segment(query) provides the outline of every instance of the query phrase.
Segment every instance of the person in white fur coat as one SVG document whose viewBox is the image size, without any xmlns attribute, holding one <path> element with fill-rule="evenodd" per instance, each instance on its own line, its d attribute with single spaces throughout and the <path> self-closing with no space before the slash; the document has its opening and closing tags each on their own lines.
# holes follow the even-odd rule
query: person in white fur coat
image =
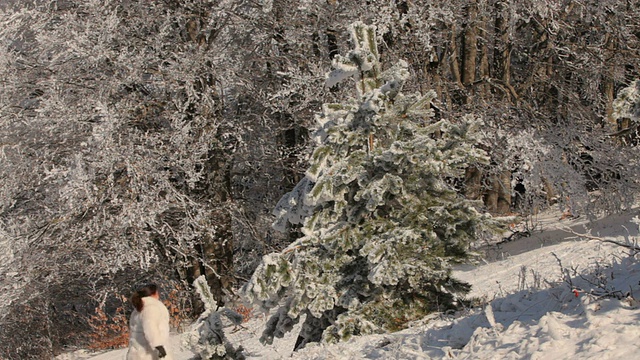
<svg viewBox="0 0 640 360">
<path fill-rule="evenodd" d="M 127 353 L 126 360 L 172 360 L 171 356 L 167 351 L 167 347 L 170 329 L 169 324 L 169 313 L 167 308 L 159 299 L 159 293 L 156 285 L 151 284 L 145 286 L 133 293 L 131 301 L 135 309 L 131 315 L 129 327 L 130 331 L 129 348 Z"/>
</svg>

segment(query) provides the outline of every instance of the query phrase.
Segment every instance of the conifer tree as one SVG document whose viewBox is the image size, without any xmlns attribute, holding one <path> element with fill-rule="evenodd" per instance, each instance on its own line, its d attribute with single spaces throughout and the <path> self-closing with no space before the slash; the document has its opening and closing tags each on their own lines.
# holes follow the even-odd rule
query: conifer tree
<svg viewBox="0 0 640 360">
<path fill-rule="evenodd" d="M 350 28 L 354 49 L 345 56 L 336 56 L 333 65 L 335 70 L 328 75 L 327 86 L 333 86 L 344 79 L 354 78 L 357 98 L 341 104 L 325 104 L 316 118 L 318 126 L 313 137 L 317 144 L 305 177 L 295 189 L 281 200 L 274 211 L 278 218 L 274 226 L 281 227 L 288 222 L 303 222 L 302 237 L 281 252 L 267 255 L 243 290 L 246 295 L 268 309 L 278 307 L 269 321 L 261 341 L 269 343 L 289 330 L 304 316 L 304 320 L 296 349 L 309 342 L 346 340 L 353 335 L 398 330 L 407 322 L 420 318 L 429 313 L 455 307 L 458 295 L 468 292 L 469 286 L 451 278 L 450 263 L 466 257 L 469 242 L 492 221 L 473 207 L 478 204 L 461 197 L 451 185 L 451 179 L 461 178 L 469 163 L 487 162 L 486 153 L 476 147 L 478 120 L 466 116 L 455 123 L 443 120 L 434 121 L 430 106 L 435 93 L 403 95 L 400 90 L 409 76 L 406 62 L 402 61 L 384 72 L 380 69 L 375 27 L 354 23 Z"/>
</svg>

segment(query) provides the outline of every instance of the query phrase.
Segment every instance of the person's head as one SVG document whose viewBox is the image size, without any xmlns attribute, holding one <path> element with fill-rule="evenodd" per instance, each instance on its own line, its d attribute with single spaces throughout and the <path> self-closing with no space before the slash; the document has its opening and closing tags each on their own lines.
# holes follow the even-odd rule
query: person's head
<svg viewBox="0 0 640 360">
<path fill-rule="evenodd" d="M 148 284 L 134 292 L 131 298 L 131 302 L 138 312 L 142 311 L 144 304 L 141 298 L 148 297 L 153 297 L 157 299 L 159 298 L 159 294 L 157 285 L 153 284 Z"/>
</svg>

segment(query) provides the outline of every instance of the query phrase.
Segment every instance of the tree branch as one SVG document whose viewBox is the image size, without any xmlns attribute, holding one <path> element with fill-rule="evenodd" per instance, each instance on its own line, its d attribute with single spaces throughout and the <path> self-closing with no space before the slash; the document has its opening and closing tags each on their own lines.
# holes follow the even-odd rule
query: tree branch
<svg viewBox="0 0 640 360">
<path fill-rule="evenodd" d="M 592 234 L 582 234 L 578 233 L 571 229 L 566 229 L 564 230 L 568 232 L 579 237 L 580 237 L 592 240 L 596 240 L 607 243 L 610 243 L 626 248 L 639 252 L 640 252 L 640 246 L 629 244 L 627 244 L 614 240 L 607 239 L 591 235 Z"/>
</svg>

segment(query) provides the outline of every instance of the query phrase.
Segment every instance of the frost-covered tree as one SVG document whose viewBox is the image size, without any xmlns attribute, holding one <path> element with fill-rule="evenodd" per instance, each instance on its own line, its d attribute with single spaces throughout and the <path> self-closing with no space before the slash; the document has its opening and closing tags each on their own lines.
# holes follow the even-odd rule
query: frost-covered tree
<svg viewBox="0 0 640 360">
<path fill-rule="evenodd" d="M 244 1 L 219 3 L 187 0 L 146 2 L 125 0 L 87 1 L 38 1 L 3 2 L 0 6 L 0 226 L 0 246 L 9 255 L 0 257 L 0 290 L 0 358 L 47 357 L 58 348 L 84 341 L 77 334 L 89 334 L 86 319 L 97 305 L 129 293 L 136 281 L 170 279 L 187 287 L 199 274 L 205 274 L 218 301 L 231 291 L 235 281 L 234 256 L 236 238 L 248 243 L 262 236 L 256 214 L 250 222 L 252 234 L 235 230 L 243 227 L 234 215 L 242 213 L 244 205 L 258 214 L 260 205 L 252 194 L 260 193 L 260 202 L 280 198 L 255 189 L 266 177 L 264 172 L 252 171 L 252 182 L 241 184 L 237 163 L 250 163 L 237 155 L 248 152 L 245 142 L 259 142 L 251 132 L 269 121 L 240 112 L 241 82 L 237 74 L 256 47 L 245 44 L 262 39 L 247 35 L 254 28 L 246 25 L 265 16 L 261 6 Z M 262 158 L 275 163 L 278 153 L 270 137 L 261 142 Z M 28 329 L 45 344 L 11 336 L 15 329 Z M 244 255 L 239 261 L 255 263 L 262 254 Z M 178 292 L 180 299 L 188 302 L 189 292 Z M 36 324 L 48 327 L 44 334 Z M 274 165 L 267 171 L 276 172 L 278 167 Z"/>
<path fill-rule="evenodd" d="M 276 210 L 278 217 L 275 226 L 303 220 L 303 236 L 283 251 L 266 256 L 244 290 L 246 295 L 266 308 L 278 308 L 268 324 L 261 340 L 268 342 L 290 330 L 301 318 L 305 318 L 296 348 L 315 341 L 340 341 L 355 335 L 399 329 L 408 321 L 419 318 L 428 313 L 455 307 L 458 296 L 468 291 L 468 286 L 451 277 L 450 264 L 467 256 L 467 245 L 492 222 L 473 207 L 478 204 L 464 198 L 453 188 L 451 181 L 462 177 L 469 163 L 484 163 L 487 159 L 483 151 L 474 146 L 478 139 L 479 120 L 466 116 L 455 123 L 443 120 L 433 121 L 430 106 L 435 93 L 405 95 L 400 90 L 409 76 L 406 63 L 401 61 L 384 72 L 380 66 L 375 27 L 356 22 L 350 28 L 354 49 L 345 56 L 337 56 L 327 80 L 327 87 L 353 77 L 357 96 L 341 104 L 325 104 L 316 118 L 319 125 L 313 136 L 317 144 L 305 177 L 296 189 L 282 199 Z"/>
</svg>

